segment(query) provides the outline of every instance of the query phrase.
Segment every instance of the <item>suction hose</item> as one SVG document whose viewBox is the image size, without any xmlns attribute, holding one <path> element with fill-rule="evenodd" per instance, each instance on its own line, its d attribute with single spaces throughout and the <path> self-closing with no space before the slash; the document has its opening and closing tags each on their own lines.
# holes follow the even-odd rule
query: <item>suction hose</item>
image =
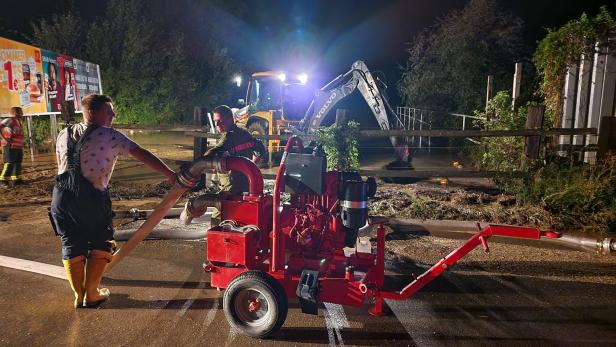
<svg viewBox="0 0 616 347">
<path fill-rule="evenodd" d="M 165 216 L 170 209 L 174 206 L 185 191 L 195 186 L 197 183 L 201 174 L 206 170 L 215 169 L 220 172 L 230 170 L 234 170 L 242 172 L 249 179 L 249 194 L 252 196 L 258 196 L 263 194 L 263 181 L 261 173 L 256 165 L 251 161 L 242 157 L 235 157 L 213 158 L 203 157 L 193 162 L 185 168 L 181 169 L 176 176 L 176 183 L 172 189 L 167 193 L 161 202 L 154 210 L 149 217 L 138 229 L 135 233 L 114 255 L 112 260 L 106 268 L 111 269 L 116 265 L 137 246 L 137 244 L 143 240 L 151 233 L 154 228 Z"/>
</svg>

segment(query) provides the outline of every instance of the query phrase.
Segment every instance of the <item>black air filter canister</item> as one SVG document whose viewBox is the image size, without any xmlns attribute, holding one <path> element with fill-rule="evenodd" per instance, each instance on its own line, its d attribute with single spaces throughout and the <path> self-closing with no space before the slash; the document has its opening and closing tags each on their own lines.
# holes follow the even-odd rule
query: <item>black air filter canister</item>
<svg viewBox="0 0 616 347">
<path fill-rule="evenodd" d="M 359 181 L 346 181 L 344 184 L 344 190 L 342 195 L 341 210 L 341 218 L 345 227 L 353 229 L 358 229 L 366 225 L 368 214 L 368 205 L 367 196 L 368 186 L 365 182 Z"/>
</svg>

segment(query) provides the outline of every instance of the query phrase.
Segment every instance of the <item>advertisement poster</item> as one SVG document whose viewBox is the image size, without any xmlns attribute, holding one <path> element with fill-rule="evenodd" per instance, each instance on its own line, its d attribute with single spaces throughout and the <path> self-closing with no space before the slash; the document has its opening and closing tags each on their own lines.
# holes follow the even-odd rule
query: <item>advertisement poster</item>
<svg viewBox="0 0 616 347">
<path fill-rule="evenodd" d="M 56 60 L 58 64 L 61 84 L 63 88 L 63 100 L 73 104 L 75 106 L 75 110 L 79 110 L 79 101 L 81 96 L 77 95 L 75 76 L 75 70 L 73 62 L 73 57 L 58 54 Z"/>
<path fill-rule="evenodd" d="M 92 94 L 96 94 L 100 93 L 99 86 L 98 66 L 94 64 L 77 59 L 74 59 L 75 76 L 76 84 L 77 94 L 80 98 L 86 95 Z M 76 110 L 80 110 L 80 105 L 76 105 Z"/>
<path fill-rule="evenodd" d="M 51 112 L 57 112 L 61 111 L 61 105 L 63 98 L 63 88 L 60 79 L 60 74 L 57 59 L 57 54 L 53 52 L 45 50 L 42 50 L 42 63 L 44 78 L 44 87 L 47 107 L 46 111 Z"/>
<path fill-rule="evenodd" d="M 23 108 L 25 113 L 42 113 L 47 112 L 47 104 L 44 97 L 43 84 L 43 78 L 41 50 L 37 48 L 0 37 L 0 114 L 8 114 L 12 106 L 19 106 Z"/>
</svg>

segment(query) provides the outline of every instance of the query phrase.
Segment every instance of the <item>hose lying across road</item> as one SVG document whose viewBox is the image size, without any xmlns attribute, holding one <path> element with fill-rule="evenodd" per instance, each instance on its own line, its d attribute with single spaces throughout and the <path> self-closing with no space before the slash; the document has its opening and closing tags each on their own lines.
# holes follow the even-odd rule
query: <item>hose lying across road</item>
<svg viewBox="0 0 616 347">
<path fill-rule="evenodd" d="M 162 201 L 154 210 L 150 216 L 139 228 L 135 233 L 114 255 L 112 260 L 107 267 L 109 269 L 113 268 L 118 263 L 138 245 L 138 243 L 147 237 L 158 223 L 163 219 L 168 210 L 170 210 L 177 202 L 182 195 L 188 188 L 176 185 L 166 194 Z"/>
<path fill-rule="evenodd" d="M 425 220 L 415 219 L 387 218 L 388 222 L 386 224 L 394 229 L 402 229 L 409 232 L 427 232 L 431 234 L 456 233 L 474 234 L 477 230 L 477 222 L 449 220 Z M 572 249 L 608 254 L 616 254 L 616 240 L 610 237 L 602 238 L 565 234 L 557 238 L 541 238 L 540 241 L 563 245 Z M 438 235 L 445 237 L 447 235 Z"/>
<path fill-rule="evenodd" d="M 263 180 L 258 169 L 254 163 L 247 159 L 242 157 L 227 157 L 221 158 L 203 157 L 194 161 L 187 167 L 178 173 L 176 183 L 172 189 L 167 193 L 159 205 L 154 209 L 149 217 L 138 229 L 135 233 L 114 255 L 112 260 L 108 265 L 108 269 L 112 268 L 116 265 L 153 231 L 154 227 L 163 219 L 177 202 L 185 191 L 195 186 L 201 174 L 206 170 L 215 169 L 221 172 L 232 170 L 236 170 L 242 172 L 248 179 L 250 196 L 258 196 L 263 194 Z"/>
</svg>

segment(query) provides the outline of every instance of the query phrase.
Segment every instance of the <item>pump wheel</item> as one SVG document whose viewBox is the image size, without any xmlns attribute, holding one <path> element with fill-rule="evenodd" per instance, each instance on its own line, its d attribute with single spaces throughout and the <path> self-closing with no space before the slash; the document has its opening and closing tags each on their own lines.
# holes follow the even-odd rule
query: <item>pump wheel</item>
<svg viewBox="0 0 616 347">
<path fill-rule="evenodd" d="M 234 278 L 230 283 L 224 293 L 223 300 L 223 309 L 230 325 L 247 335 L 256 338 L 265 338 L 278 331 L 284 322 L 288 311 L 288 301 L 283 287 L 272 277 L 261 271 L 247 271 Z"/>
</svg>

